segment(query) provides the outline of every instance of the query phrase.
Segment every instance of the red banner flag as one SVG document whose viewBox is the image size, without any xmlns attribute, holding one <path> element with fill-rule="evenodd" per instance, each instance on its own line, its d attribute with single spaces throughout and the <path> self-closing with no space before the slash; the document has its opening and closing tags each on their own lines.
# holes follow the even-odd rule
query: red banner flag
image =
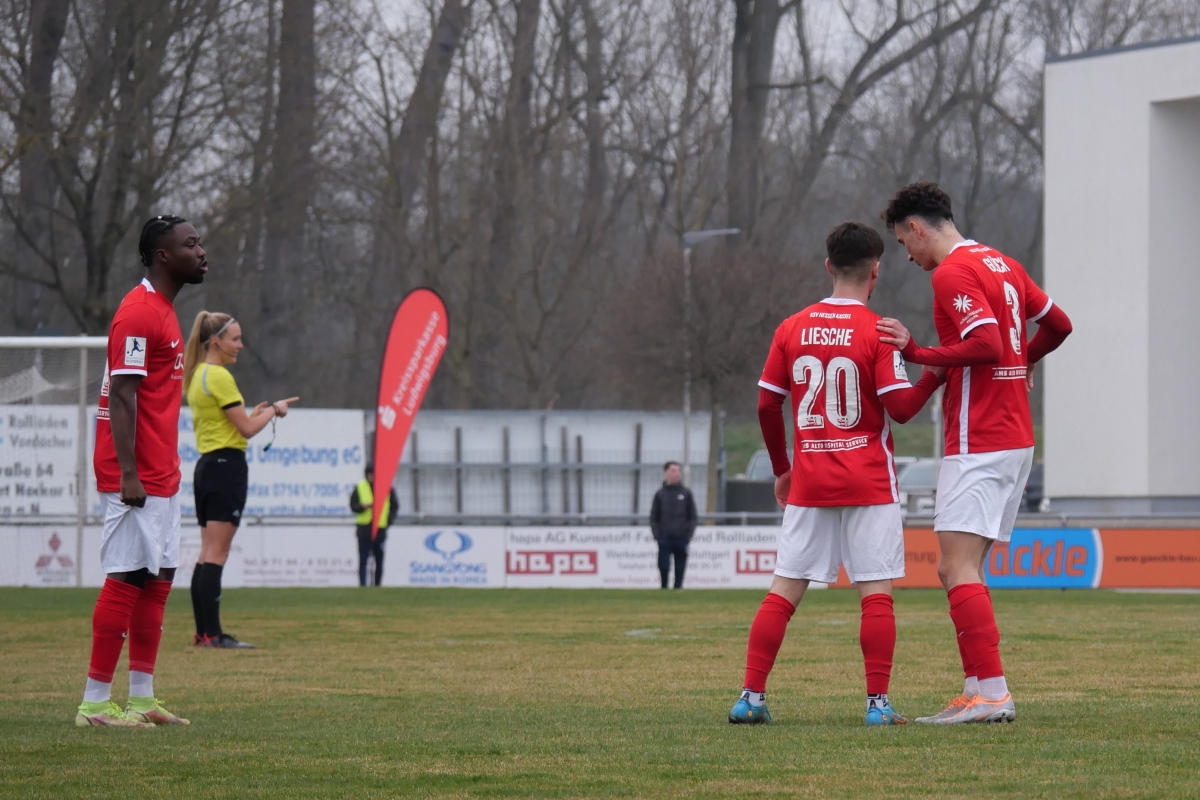
<svg viewBox="0 0 1200 800">
<path fill-rule="evenodd" d="M 448 319 L 444 303 L 437 293 L 427 288 L 418 288 L 409 293 L 401 303 L 394 317 L 389 334 L 381 370 L 375 433 L 373 494 L 375 498 L 372 520 L 372 536 L 377 534 L 384 503 L 389 494 L 407 438 L 429 384 L 447 345 Z"/>
</svg>

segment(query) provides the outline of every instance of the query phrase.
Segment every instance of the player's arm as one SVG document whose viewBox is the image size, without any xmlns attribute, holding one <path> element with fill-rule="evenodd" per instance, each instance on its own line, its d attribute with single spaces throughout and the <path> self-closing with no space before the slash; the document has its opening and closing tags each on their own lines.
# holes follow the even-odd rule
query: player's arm
<svg viewBox="0 0 1200 800">
<path fill-rule="evenodd" d="M 777 504 L 781 509 L 785 508 L 790 490 L 791 469 L 786 438 L 786 429 L 783 416 L 783 407 L 786 396 L 765 388 L 760 388 L 758 411 L 759 420 L 764 442 L 771 460 L 773 473 L 776 477 L 774 488 L 774 493 Z"/>
<path fill-rule="evenodd" d="M 905 423 L 918 413 L 943 381 L 946 369 L 940 367 L 925 368 L 919 381 L 912 386 L 885 391 L 879 398 L 889 416 L 898 423 Z"/>
<path fill-rule="evenodd" d="M 653 538 L 657 540 L 660 538 L 660 531 L 659 526 L 661 515 L 661 488 L 654 496 L 652 503 L 650 514 L 650 524 Z"/>
<path fill-rule="evenodd" d="M 1027 360 L 1030 365 L 1037 363 L 1049 353 L 1058 348 L 1073 331 L 1072 323 L 1064 311 L 1056 305 L 1051 304 L 1046 312 L 1035 320 L 1038 326 L 1037 332 L 1027 345 Z"/>
<path fill-rule="evenodd" d="M 906 361 L 928 366 L 957 367 L 996 363 L 1001 358 L 1003 345 L 998 324 L 991 322 L 981 324 L 970 330 L 963 339 L 955 344 L 935 347 L 924 347 L 917 345 L 904 325 L 894 318 L 881 318 L 876 325 L 881 342 L 899 347 Z"/>
<path fill-rule="evenodd" d="M 289 404 L 296 402 L 299 398 L 293 397 L 271 403 L 263 402 L 256 405 L 251 411 L 247 412 L 240 394 L 235 394 L 237 398 L 222 406 L 227 418 L 243 437 L 248 439 L 262 431 L 272 419 L 286 416 Z"/>
<path fill-rule="evenodd" d="M 779 476 L 790 470 L 791 466 L 788 454 L 783 408 L 787 396 L 765 388 L 760 388 L 758 407 L 758 416 L 764 443 L 769 454 L 774 475 Z"/>
<path fill-rule="evenodd" d="M 397 515 L 399 507 L 399 500 L 394 488 L 391 488 L 389 492 L 389 498 L 390 502 L 389 509 L 389 513 L 385 524 L 388 528 L 393 524 Z"/>
<path fill-rule="evenodd" d="M 120 500 L 129 506 L 144 507 L 146 492 L 137 471 L 135 443 L 136 439 L 137 391 L 145 375 L 130 373 L 111 375 L 108 400 L 111 430 L 120 471 Z"/>
<path fill-rule="evenodd" d="M 694 497 L 690 490 L 686 492 L 685 520 L 686 534 L 686 538 L 689 542 L 693 536 L 698 523 L 698 515 Z"/>
<path fill-rule="evenodd" d="M 242 436 L 248 439 L 262 431 L 276 414 L 274 408 L 265 402 L 257 404 L 251 411 L 247 411 L 242 401 L 238 400 L 227 406 L 222 407 L 227 419 Z"/>
</svg>

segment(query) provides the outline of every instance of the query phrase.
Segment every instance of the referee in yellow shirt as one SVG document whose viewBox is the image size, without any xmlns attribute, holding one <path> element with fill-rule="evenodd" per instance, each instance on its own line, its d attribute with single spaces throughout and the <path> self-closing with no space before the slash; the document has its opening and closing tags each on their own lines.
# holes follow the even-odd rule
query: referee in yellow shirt
<svg viewBox="0 0 1200 800">
<path fill-rule="evenodd" d="M 260 403 L 247 413 L 242 396 L 227 365 L 235 363 L 244 346 L 240 324 L 230 315 L 218 312 L 200 311 L 196 318 L 184 352 L 184 392 L 192 412 L 197 449 L 201 454 L 194 471 L 194 493 L 197 518 L 201 529 L 201 547 L 190 587 L 196 626 L 195 647 L 250 648 L 254 646 L 223 632 L 219 611 L 222 573 L 247 499 L 248 470 L 245 454 L 249 438 L 288 413 L 289 406 L 300 398 L 292 397 L 270 403 Z"/>
</svg>

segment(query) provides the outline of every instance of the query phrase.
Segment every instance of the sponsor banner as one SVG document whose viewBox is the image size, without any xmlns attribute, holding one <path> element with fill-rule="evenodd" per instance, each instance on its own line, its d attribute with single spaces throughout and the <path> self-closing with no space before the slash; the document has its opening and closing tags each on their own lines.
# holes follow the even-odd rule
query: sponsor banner
<svg viewBox="0 0 1200 800">
<path fill-rule="evenodd" d="M 450 586 L 484 588 L 658 588 L 657 547 L 647 530 L 633 527 L 600 528 L 402 526 L 390 528 L 385 546 L 384 586 Z M 1010 544 L 993 546 L 986 563 L 988 584 L 998 588 L 1200 588 L 1200 529 L 1017 529 Z M 222 579 L 225 587 L 312 587 L 357 585 L 357 544 L 352 522 L 341 525 L 243 525 L 235 537 Z M 76 530 L 73 526 L 15 525 L 0 527 L 0 586 L 74 586 L 77 568 L 84 586 L 100 586 L 104 578 L 99 565 L 100 527 L 85 527 L 81 554 L 75 552 Z M 686 588 L 768 588 L 774 574 L 777 527 L 701 527 L 692 542 L 685 581 Z M 937 539 L 930 529 L 906 529 L 906 576 L 897 586 L 937 588 Z M 196 526 L 184 524 L 176 586 L 186 592 L 200 544 Z M 849 586 L 843 571 L 836 585 Z"/>
<path fill-rule="evenodd" d="M 318 410 L 291 408 L 287 417 L 278 421 L 273 442 L 270 427 L 251 439 L 246 452 L 249 472 L 248 495 L 243 517 L 247 519 L 269 516 L 350 517 L 349 497 L 362 474 L 364 455 L 363 413 L 353 410 Z M 182 477 L 181 488 L 182 513 L 185 527 L 195 524 L 193 475 L 199 453 L 195 446 L 191 410 L 185 406 L 182 410 L 179 427 L 179 444 Z"/>
<path fill-rule="evenodd" d="M 357 546 L 352 524 L 346 528 L 305 526 L 242 526 L 234 537 L 222 575 L 222 587 L 328 587 L 357 585 Z M 176 587 L 189 588 L 200 547 L 200 534 L 198 528 L 184 526 L 181 538 L 181 558 L 174 582 Z"/>
<path fill-rule="evenodd" d="M 1007 543 L 997 543 L 989 550 L 985 564 L 988 585 L 998 588 L 1091 588 L 1099 585 L 1102 567 L 1100 559 L 1100 534 L 1092 529 L 1019 529 L 1014 529 L 1011 541 Z"/>
<path fill-rule="evenodd" d="M 1016 528 L 1009 543 L 992 545 L 985 563 L 987 584 L 996 588 L 1200 588 L 1200 529 L 1156 529 Z M 905 529 L 906 577 L 895 582 L 899 587 L 934 588 L 941 586 L 936 570 L 939 554 L 937 538 L 931 529 Z M 837 586 L 850 585 L 842 571 Z"/>
<path fill-rule="evenodd" d="M 505 567 L 508 587 L 626 588 L 659 588 L 660 580 L 657 564 L 658 547 L 647 528 L 540 528 L 508 528 Z M 778 535 L 777 527 L 747 528 L 704 528 L 697 529 L 689 549 L 684 585 L 689 588 L 767 588 L 773 574 Z"/>
<path fill-rule="evenodd" d="M 1105 587 L 1147 588 L 1152 587 L 1200 587 L 1200 531 L 1181 529 L 1103 529 L 1098 532 L 1102 547 L 1102 578 L 1099 585 Z"/>
<path fill-rule="evenodd" d="M 427 288 L 417 288 L 405 296 L 393 319 L 381 367 L 375 432 L 373 497 L 386 498 L 390 489 L 413 422 L 448 341 L 448 321 L 444 303 L 437 293 Z M 373 506 L 371 527 L 373 538 L 378 530 L 384 505 L 382 501 Z"/>
<path fill-rule="evenodd" d="M 76 481 L 77 443 L 79 410 L 77 406 L 61 405 L 0 405 L 0 519 L 16 516 L 71 516 L 77 514 Z M 90 474 L 90 448 L 87 462 L 89 469 L 87 480 L 94 484 Z"/>
<path fill-rule="evenodd" d="M 383 586 L 449 586 L 483 588 L 505 587 L 505 529 L 498 527 L 443 527 L 393 526 L 387 530 Z"/>
<path fill-rule="evenodd" d="M 79 557 L 76 551 L 77 532 L 75 527 L 17 525 L 0 528 L 0 584 L 6 586 L 61 587 L 76 586 L 76 573 Z M 96 539 L 95 560 L 99 559 L 98 530 Z"/>
</svg>

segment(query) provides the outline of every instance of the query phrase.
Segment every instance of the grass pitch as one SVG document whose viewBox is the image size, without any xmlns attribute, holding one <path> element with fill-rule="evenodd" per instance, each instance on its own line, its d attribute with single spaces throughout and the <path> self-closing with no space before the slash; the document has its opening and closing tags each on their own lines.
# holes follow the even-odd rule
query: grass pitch
<svg viewBox="0 0 1200 800">
<path fill-rule="evenodd" d="M 0 678 L 6 708 L 0 718 L 0 798 L 318 798 L 591 798 L 957 797 L 1028 798 L 1200 797 L 1200 751 L 1196 709 L 1200 688 L 1200 595 L 995 590 L 1006 668 L 1019 713 L 1015 725 L 865 729 L 857 594 L 851 590 L 812 591 L 800 606 L 767 689 L 774 725 L 729 726 L 725 719 L 742 680 L 746 635 L 762 591 L 445 590 L 425 589 L 226 589 L 222 610 L 228 630 L 260 648 L 243 652 L 192 649 L 189 593 L 176 589 L 169 604 L 155 690 L 168 707 L 192 719 L 191 727 L 144 730 L 78 729 L 72 724 L 86 672 L 95 589 L 0 589 Z M 943 593 L 906 589 L 896 595 L 899 636 L 891 697 L 909 717 L 936 712 L 960 687 L 961 675 Z M 124 656 L 115 685 L 115 699 L 124 702 L 127 687 Z"/>
</svg>

